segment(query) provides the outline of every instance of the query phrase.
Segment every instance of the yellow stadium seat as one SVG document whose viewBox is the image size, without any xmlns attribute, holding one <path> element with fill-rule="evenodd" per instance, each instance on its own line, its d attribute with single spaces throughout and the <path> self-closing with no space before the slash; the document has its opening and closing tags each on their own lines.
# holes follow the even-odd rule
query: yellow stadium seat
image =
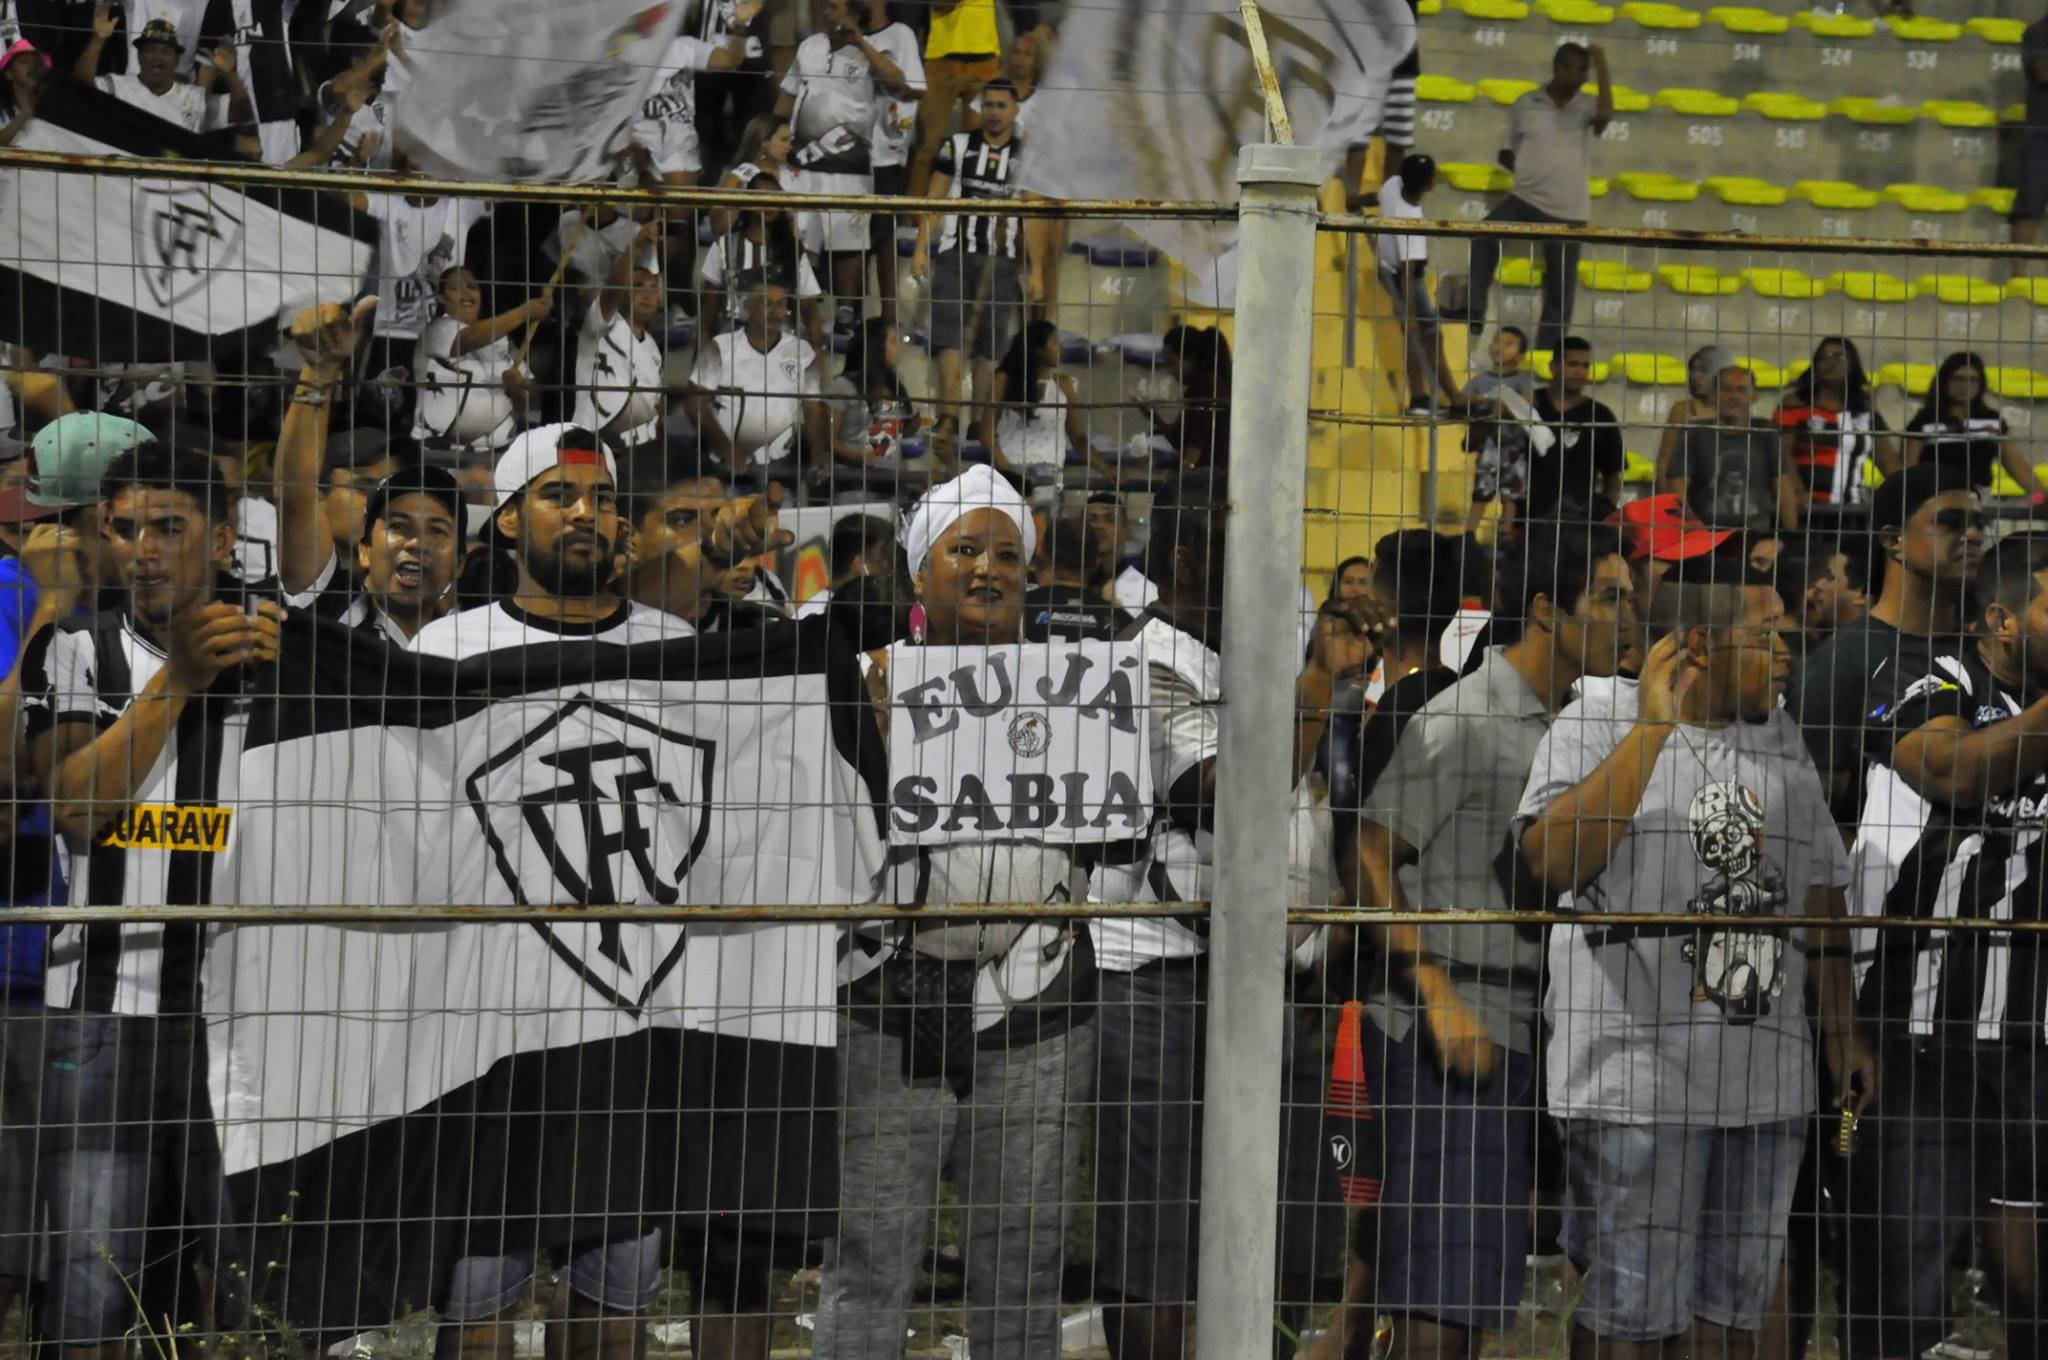
<svg viewBox="0 0 2048 1360">
<path fill-rule="evenodd" d="M 1914 106 L 1886 102 L 1871 97 L 1839 97 L 1828 102 L 1830 112 L 1861 124 L 1886 126 L 1909 124 L 1916 120 L 1918 113 Z"/>
<path fill-rule="evenodd" d="M 1737 100 L 1711 90 L 1685 87 L 1675 87 L 1660 90 L 1654 98 L 1656 104 L 1670 109 L 1681 116 L 1694 117 L 1727 117 L 1739 112 L 1741 106 Z"/>
<path fill-rule="evenodd" d="M 1549 382 L 1553 376 L 1552 351 L 1545 349 L 1529 350 L 1530 369 L 1540 381 Z M 1608 362 L 1595 359 L 1590 366 L 1590 379 L 1595 385 L 1607 382 L 1612 375 L 1612 367 Z"/>
<path fill-rule="evenodd" d="M 1479 94 L 1502 106 L 1510 106 L 1525 94 L 1539 87 L 1537 82 L 1515 78 L 1486 78 L 1475 83 Z"/>
<path fill-rule="evenodd" d="M 1875 35 L 1876 22 L 1855 15 L 1802 11 L 1792 16 L 1792 24 L 1808 29 L 1817 37 L 1852 39 L 1866 38 Z"/>
<path fill-rule="evenodd" d="M 2026 105 L 2022 102 L 2016 102 L 2000 108 L 1998 116 L 2001 123 L 2008 124 L 2024 123 L 2026 119 Z"/>
<path fill-rule="evenodd" d="M 1832 272 L 1827 279 L 1827 287 L 1857 302 L 1902 303 L 1912 300 L 1914 290 L 1907 282 L 1891 274 L 1865 270 Z"/>
<path fill-rule="evenodd" d="M 1960 39 L 1964 31 L 1963 25 L 1954 22 L 1923 16 L 1894 16 L 1885 20 L 1894 36 L 1903 41 L 1913 43 L 1952 42 Z"/>
<path fill-rule="evenodd" d="M 1443 8 L 1443 0 L 1419 0 L 1417 10 L 1418 16 L 1429 17 L 1440 14 Z"/>
<path fill-rule="evenodd" d="M 1626 293 L 1640 293 L 1650 289 L 1654 280 L 1650 272 L 1629 266 L 1620 261 L 1606 260 L 1595 261 L 1581 260 L 1578 265 L 1580 285 L 1597 292 Z"/>
<path fill-rule="evenodd" d="M 2004 296 L 2010 299 L 2020 299 L 2038 306 L 2048 306 L 2048 277 L 2024 276 L 2010 279 L 2004 286 Z"/>
<path fill-rule="evenodd" d="M 1620 8 L 1621 15 L 1642 27 L 1655 30 L 1689 31 L 1699 28 L 1703 18 L 1697 11 L 1657 0 L 1628 0 Z"/>
<path fill-rule="evenodd" d="M 1668 264 L 1659 266 L 1656 271 L 1658 277 L 1670 291 L 1686 296 L 1715 297 L 1732 295 L 1740 290 L 1743 281 L 1739 274 L 1725 273 L 1712 266 Z"/>
<path fill-rule="evenodd" d="M 1970 275 L 1948 273 L 1923 275 L 1914 282 L 1917 296 L 1933 296 L 1945 305 L 1956 306 L 1993 306 L 2002 301 L 2004 296 L 2002 287 L 1987 280 Z"/>
<path fill-rule="evenodd" d="M 1610 181 L 1604 177 L 1594 177 L 1588 181 L 1589 197 L 1597 199 L 1607 197 L 1610 186 Z"/>
<path fill-rule="evenodd" d="M 1882 196 L 1914 213 L 1949 214 L 1963 212 L 1970 206 L 1970 198 L 1966 195 L 1932 185 L 1912 183 L 1886 185 Z"/>
<path fill-rule="evenodd" d="M 1920 115 L 1934 120 L 1944 127 L 1959 128 L 1994 128 L 1998 122 L 1997 112 L 1986 106 L 1969 100 L 1924 100 L 1920 106 Z"/>
<path fill-rule="evenodd" d="M 2015 498 L 2028 494 L 2005 468 L 2002 463 L 1994 463 L 1989 490 L 1992 497 Z M 2048 468 L 2036 467 L 2036 479 L 2048 484 Z"/>
<path fill-rule="evenodd" d="M 1624 457 L 1625 462 L 1622 480 L 1625 485 L 1649 485 L 1655 480 L 1655 465 L 1654 460 L 1632 450 L 1625 450 Z"/>
<path fill-rule="evenodd" d="M 1464 104 L 1473 102 L 1477 94 L 1475 86 L 1451 77 L 1435 74 L 1424 74 L 1417 77 L 1416 94 L 1418 100 L 1423 102 Z"/>
<path fill-rule="evenodd" d="M 1517 288 L 1536 288 L 1541 286 L 1545 276 L 1545 271 L 1539 259 L 1532 256 L 1504 256 L 1497 270 L 1496 279 L 1502 286 Z"/>
<path fill-rule="evenodd" d="M 1877 192 L 1843 181 L 1815 180 L 1798 180 L 1791 186 L 1789 192 L 1791 197 L 1803 199 L 1816 207 L 1831 210 L 1867 210 L 1875 207 L 1883 200 Z"/>
<path fill-rule="evenodd" d="M 1458 191 L 1470 193 L 1504 192 L 1513 186 L 1513 176 L 1503 168 L 1493 164 L 1456 162 L 1443 162 L 1437 167 L 1445 182 Z"/>
<path fill-rule="evenodd" d="M 1536 10 L 1555 23 L 1576 26 L 1597 26 L 1612 23 L 1616 12 L 1612 7 L 1593 0 L 1536 0 Z"/>
<path fill-rule="evenodd" d="M 1822 295 L 1829 289 L 1825 280 L 1816 279 L 1800 270 L 1787 268 L 1748 268 L 1741 271 L 1740 277 L 1757 296 L 1775 299 L 1808 300 Z"/>
<path fill-rule="evenodd" d="M 1636 113 L 1648 111 L 1652 106 L 1652 100 L 1649 95 L 1625 85 L 1615 84 L 1610 88 L 1615 110 L 1621 113 Z M 1597 98 L 1598 87 L 1596 83 L 1589 83 L 1583 87 L 1584 92 Z"/>
<path fill-rule="evenodd" d="M 1873 493 L 1880 488 L 1885 478 L 1885 474 L 1874 458 L 1862 461 L 1859 475 L 1866 493 Z"/>
<path fill-rule="evenodd" d="M 1782 385 L 1789 385 L 1799 380 L 1811 367 L 1810 361 L 1806 359 L 1800 359 L 1795 361 L 1784 368 L 1782 375 Z"/>
<path fill-rule="evenodd" d="M 1708 21 L 1719 24 L 1730 33 L 1744 35 L 1771 36 L 1785 34 L 1791 26 L 1791 19 L 1754 6 L 1740 5 L 1712 6 L 1705 15 Z"/>
<path fill-rule="evenodd" d="M 1985 374 L 1986 385 L 1992 393 L 2002 399 L 2028 402 L 2048 400 L 2048 374 L 2025 368 L 1992 366 Z"/>
<path fill-rule="evenodd" d="M 1748 370 L 1753 376 L 1755 389 L 1760 390 L 1778 388 L 1785 384 L 1784 370 L 1768 360 L 1745 355 L 1736 357 L 1736 365 Z"/>
<path fill-rule="evenodd" d="M 1515 21 L 1526 19 L 1531 11 L 1531 6 L 1523 0 L 1449 0 L 1450 4 L 1470 18 L 1486 20 Z"/>
<path fill-rule="evenodd" d="M 1974 205 L 1988 209 L 2001 217 L 2011 214 L 2017 191 L 2010 187 L 1984 186 L 1972 191 L 1969 196 Z"/>
<path fill-rule="evenodd" d="M 1936 366 L 1923 363 L 1901 363 L 1895 362 L 1880 366 L 1872 376 L 1877 385 L 1898 387 L 1908 395 L 1914 397 L 1924 396 L 1937 374 Z"/>
<path fill-rule="evenodd" d="M 1702 181 L 1703 186 L 1725 203 L 1738 206 L 1779 206 L 1787 201 L 1788 191 L 1782 187 L 1754 177 L 1736 176 L 1711 176 Z"/>
<path fill-rule="evenodd" d="M 1611 181 L 1634 199 L 1656 202 L 1692 202 L 1698 197 L 1699 186 L 1662 172 L 1630 172 L 1613 176 Z"/>
<path fill-rule="evenodd" d="M 1777 92 L 1756 92 L 1741 98 L 1741 107 L 1775 121 L 1820 121 L 1826 117 L 1828 110 L 1826 104 L 1802 95 Z"/>
<path fill-rule="evenodd" d="M 2003 45 L 2018 45 L 2021 41 L 2027 23 L 2019 19 L 1988 17 L 1976 17 L 1965 21 L 1963 26 L 1967 32 L 1988 43 Z"/>
<path fill-rule="evenodd" d="M 1685 361 L 1673 355 L 1651 352 L 1623 352 L 1613 355 L 1612 364 L 1621 371 L 1628 384 L 1639 386 L 1684 387 L 1687 381 L 1687 367 Z"/>
</svg>

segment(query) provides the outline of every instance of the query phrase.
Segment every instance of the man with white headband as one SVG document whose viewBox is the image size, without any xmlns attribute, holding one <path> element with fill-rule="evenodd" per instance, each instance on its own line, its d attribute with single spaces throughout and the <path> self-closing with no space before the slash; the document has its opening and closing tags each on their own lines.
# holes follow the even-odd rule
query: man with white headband
<svg viewBox="0 0 2048 1360">
<path fill-rule="evenodd" d="M 981 1356 L 1053 1356 L 1059 1351 L 1063 1217 L 1045 1206 L 1061 1204 L 1077 1146 L 1066 1116 L 1069 1102 L 1086 1099 L 1093 1059 L 1095 976 L 1087 933 L 1065 922 L 990 922 L 902 926 L 876 922 L 855 929 L 844 963 L 846 1013 L 839 1049 L 845 1098 L 839 1231 L 828 1252 L 813 1345 L 818 1360 L 899 1360 L 942 1166 L 953 1166 L 963 1207 L 968 1349 Z M 1036 543 L 1032 518 L 1021 496 L 987 466 L 977 466 L 928 492 L 908 518 L 902 535 L 921 617 L 913 633 L 934 646 L 1012 648 L 1021 645 L 1027 566 Z M 1072 900 L 1083 872 L 1074 849 L 1008 831 L 972 843 L 892 847 L 882 901 L 895 904 Z M 876 653 L 870 691 L 887 719 L 886 653 Z"/>
</svg>

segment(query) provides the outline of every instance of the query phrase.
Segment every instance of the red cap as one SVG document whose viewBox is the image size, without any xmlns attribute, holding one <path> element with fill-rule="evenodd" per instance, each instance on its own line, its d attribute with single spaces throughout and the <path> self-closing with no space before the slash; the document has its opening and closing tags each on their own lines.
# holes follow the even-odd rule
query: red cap
<svg viewBox="0 0 2048 1360">
<path fill-rule="evenodd" d="M 1734 535 L 1734 530 L 1714 530 L 1687 515 L 1681 495 L 1673 493 L 1637 499 L 1622 506 L 1609 521 L 1622 527 L 1625 557 L 1632 562 L 1642 560 L 1679 561 L 1708 554 Z"/>
</svg>

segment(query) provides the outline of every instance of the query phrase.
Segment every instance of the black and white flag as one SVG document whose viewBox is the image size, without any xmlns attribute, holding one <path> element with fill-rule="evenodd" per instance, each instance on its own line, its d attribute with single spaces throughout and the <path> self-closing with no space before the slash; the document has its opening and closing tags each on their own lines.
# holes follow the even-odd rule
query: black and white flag
<svg viewBox="0 0 2048 1360">
<path fill-rule="evenodd" d="M 340 197 L 303 190 L 236 189 L 225 185 L 13 168 L 0 172 L 0 333 L 34 350 L 86 357 L 102 363 L 197 357 L 246 338 L 265 351 L 275 343 L 280 321 L 317 301 L 347 301 L 358 295 L 375 251 L 375 223 L 356 217 Z M 70 154 L 192 160 L 226 160 L 216 139 L 195 135 L 91 87 L 54 79 L 46 83 L 33 119 L 13 144 L 17 149 Z"/>
<path fill-rule="evenodd" d="M 777 1043 L 818 1056 L 792 1095 L 752 1091 L 747 1101 L 829 1107 L 837 932 L 833 924 L 690 923 L 690 905 L 868 901 L 880 863 L 879 744 L 854 659 L 820 620 L 780 629 L 630 646 L 526 646 L 459 662 L 423 658 L 299 619 L 288 628 L 276 692 L 292 696 L 252 722 L 233 837 L 215 884 L 219 900 L 289 904 L 676 905 L 677 919 L 653 923 L 537 918 L 525 922 L 233 927 L 216 931 L 205 963 L 211 1094 L 230 1191 L 255 1228 L 251 1260 L 280 1263 L 281 1277 L 257 1283 L 296 1324 L 326 1330 L 378 1325 L 440 1296 L 445 1269 L 489 1232 L 555 1252 L 601 1223 L 657 1226 L 722 1191 L 703 1185 L 703 1094 L 680 1075 L 684 1034 Z M 753 1159 L 772 1174 L 777 1154 L 763 1148 Z M 807 1186 L 769 1186 L 775 1195 L 804 1196 Z"/>
</svg>

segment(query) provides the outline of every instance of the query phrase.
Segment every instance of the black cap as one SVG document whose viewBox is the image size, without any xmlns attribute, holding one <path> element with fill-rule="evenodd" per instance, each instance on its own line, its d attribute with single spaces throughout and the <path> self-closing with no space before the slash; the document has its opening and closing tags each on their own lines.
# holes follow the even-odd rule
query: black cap
<svg viewBox="0 0 2048 1360">
<path fill-rule="evenodd" d="M 182 52 L 183 46 L 179 39 L 175 26 L 167 19 L 160 17 L 147 22 L 141 32 L 136 38 L 133 45 L 138 48 L 151 43 L 160 43 L 168 45 L 177 51 Z"/>
<path fill-rule="evenodd" d="M 1922 462 L 1888 476 L 1873 495 L 1870 525 L 1873 531 L 1888 529 L 1902 529 L 1913 514 L 1930 499 L 1949 492 L 1974 490 L 1974 486 L 1968 470 L 1963 464 L 1950 462 Z"/>
<path fill-rule="evenodd" d="M 367 541 L 374 525 L 383 515 L 392 500 L 411 494 L 422 494 L 432 497 L 448 509 L 455 522 L 458 554 L 466 549 L 466 517 L 463 493 L 454 476 L 444 469 L 429 464 L 401 469 L 380 481 L 367 498 L 362 529 L 363 539 Z"/>
</svg>

